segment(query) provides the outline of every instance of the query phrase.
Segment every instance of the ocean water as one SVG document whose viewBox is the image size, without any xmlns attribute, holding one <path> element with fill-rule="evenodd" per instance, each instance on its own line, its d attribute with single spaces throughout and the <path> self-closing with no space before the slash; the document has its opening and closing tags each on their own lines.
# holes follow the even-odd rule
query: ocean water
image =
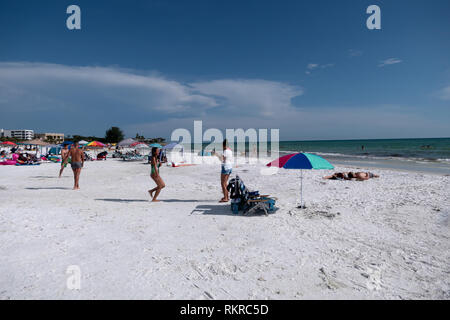
<svg viewBox="0 0 450 320">
<path fill-rule="evenodd" d="M 430 138 L 428 139 L 388 139 L 366 140 L 343 140 L 321 141 L 284 141 L 280 142 L 280 151 L 285 152 L 311 152 L 334 155 L 334 156 L 345 155 L 349 155 L 361 157 L 392 158 L 399 158 L 435 162 L 437 161 L 450 162 L 450 138 Z"/>
<path fill-rule="evenodd" d="M 441 174 L 450 174 L 450 138 L 425 138 L 421 139 L 382 139 L 360 140 L 332 140 L 310 141 L 280 141 L 279 144 L 280 155 L 298 152 L 306 152 L 318 154 L 334 164 L 339 165 L 357 166 L 363 168 L 371 167 L 378 168 L 385 168 L 426 172 Z M 201 146 L 194 147 L 195 151 L 205 147 L 209 144 L 205 143 Z M 221 150 L 221 144 L 216 144 L 216 150 Z M 236 150 L 236 146 L 231 145 L 232 149 Z M 249 151 L 248 144 L 245 151 Z M 267 148 L 270 150 L 270 142 Z"/>
<path fill-rule="evenodd" d="M 283 154 L 295 152 L 308 152 L 318 154 L 335 163 L 362 166 L 378 167 L 432 172 L 446 174 L 450 174 L 450 138 L 427 138 L 425 139 L 384 139 L 362 140 L 340 140 L 318 141 L 283 141 L 279 143 L 280 152 Z"/>
</svg>

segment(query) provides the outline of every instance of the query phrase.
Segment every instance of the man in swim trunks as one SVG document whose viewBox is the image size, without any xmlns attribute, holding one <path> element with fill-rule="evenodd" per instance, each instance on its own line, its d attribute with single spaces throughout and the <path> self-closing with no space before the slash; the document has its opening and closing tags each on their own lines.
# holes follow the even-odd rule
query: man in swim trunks
<svg viewBox="0 0 450 320">
<path fill-rule="evenodd" d="M 84 153 L 80 148 L 79 150 L 79 146 L 78 142 L 75 142 L 73 146 L 71 148 L 67 156 L 71 158 L 71 166 L 73 171 L 74 177 L 74 186 L 73 190 L 76 190 L 80 189 L 79 186 L 79 181 L 81 170 L 84 165 Z"/>
<path fill-rule="evenodd" d="M 69 152 L 68 145 L 66 144 L 61 151 L 61 168 L 59 174 L 59 178 L 61 178 L 64 169 L 67 165 L 67 161 L 68 162 L 70 163 L 70 159 L 68 159 Z"/>
</svg>

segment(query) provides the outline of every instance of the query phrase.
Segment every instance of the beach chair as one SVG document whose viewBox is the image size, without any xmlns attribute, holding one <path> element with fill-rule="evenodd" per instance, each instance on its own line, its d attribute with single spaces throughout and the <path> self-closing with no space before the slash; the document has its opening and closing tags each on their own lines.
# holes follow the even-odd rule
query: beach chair
<svg viewBox="0 0 450 320">
<path fill-rule="evenodd" d="M 258 191 L 249 191 L 239 176 L 236 175 L 236 178 L 231 179 L 226 189 L 230 192 L 231 204 L 231 209 L 234 214 L 239 214 L 239 211 L 243 211 L 244 215 L 247 215 L 259 213 L 262 210 L 267 215 L 275 210 L 275 206 L 276 198 L 270 197 L 267 195 L 260 195 Z"/>
<path fill-rule="evenodd" d="M 247 215 L 254 214 L 260 211 L 264 211 L 265 215 L 268 216 L 270 212 L 272 212 L 276 210 L 275 205 L 277 198 L 273 197 L 269 197 L 269 195 L 262 195 L 260 196 L 259 196 L 248 199 L 248 204 L 247 208 L 244 212 L 244 215 Z"/>
</svg>

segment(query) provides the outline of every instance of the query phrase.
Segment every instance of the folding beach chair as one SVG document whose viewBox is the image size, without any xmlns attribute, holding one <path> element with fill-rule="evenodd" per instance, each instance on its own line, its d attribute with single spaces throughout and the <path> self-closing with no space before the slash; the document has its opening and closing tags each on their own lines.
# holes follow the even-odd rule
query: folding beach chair
<svg viewBox="0 0 450 320">
<path fill-rule="evenodd" d="M 270 212 L 275 211 L 275 205 L 277 198 L 271 197 L 268 196 L 270 195 L 262 195 L 252 198 L 248 199 L 247 204 L 248 202 L 248 206 L 246 210 L 244 211 L 244 215 L 248 215 L 257 213 L 259 211 L 264 211 L 265 215 L 268 216 Z"/>
<path fill-rule="evenodd" d="M 270 212 L 275 210 L 275 204 L 276 198 L 272 198 L 267 195 L 260 195 L 258 191 L 249 191 L 238 175 L 236 178 L 231 179 L 227 187 L 228 191 L 230 191 L 231 205 L 231 209 L 234 214 L 238 214 L 240 210 L 243 210 L 244 215 L 248 215 L 257 213 L 262 209 L 267 216 Z"/>
</svg>

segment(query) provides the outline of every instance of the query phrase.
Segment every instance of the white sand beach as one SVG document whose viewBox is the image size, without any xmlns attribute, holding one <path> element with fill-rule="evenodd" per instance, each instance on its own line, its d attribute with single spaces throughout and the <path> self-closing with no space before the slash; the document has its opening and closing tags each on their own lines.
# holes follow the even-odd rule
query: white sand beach
<svg viewBox="0 0 450 320">
<path fill-rule="evenodd" d="M 220 204 L 219 164 L 206 164 L 180 168 L 162 167 L 161 174 L 167 186 L 160 195 L 161 203 L 151 203 L 147 190 L 154 186 L 147 164 L 109 159 L 101 162 L 87 162 L 81 176 L 80 191 L 72 191 L 72 171 L 67 167 L 62 178 L 58 179 L 59 164 L 51 164 L 26 167 L 0 166 L 0 299 L 324 299 L 450 299 L 449 176 L 375 169 L 381 177 L 363 182 L 322 180 L 330 171 L 304 171 L 304 195 L 308 209 L 295 209 L 299 194 L 299 172 L 295 170 L 280 170 L 276 175 L 260 175 L 262 164 L 252 165 L 244 164 L 234 169 L 249 188 L 277 197 L 278 211 L 268 216 L 251 216 L 233 215 L 228 204 Z M 81 290 L 69 290 L 66 285 L 67 278 L 66 269 L 75 264 L 81 269 Z M 336 171 L 347 170 L 337 166 Z"/>
</svg>

